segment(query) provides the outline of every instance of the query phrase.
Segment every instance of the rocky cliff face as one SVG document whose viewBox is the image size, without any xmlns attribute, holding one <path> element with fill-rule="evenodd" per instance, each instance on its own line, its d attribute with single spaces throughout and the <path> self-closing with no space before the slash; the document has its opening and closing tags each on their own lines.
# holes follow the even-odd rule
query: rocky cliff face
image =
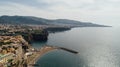
<svg viewBox="0 0 120 67">
<path fill-rule="evenodd" d="M 45 30 L 44 30 L 40 33 L 33 33 L 31 34 L 32 36 L 33 41 L 47 41 L 48 37 L 48 32 Z"/>
<path fill-rule="evenodd" d="M 33 41 L 47 41 L 48 37 L 48 32 L 45 30 L 35 30 L 31 31 L 27 32 L 28 31 L 24 32 L 16 32 L 17 36 L 18 34 L 23 36 L 25 40 L 29 42 L 30 43 Z"/>
<path fill-rule="evenodd" d="M 53 32 L 59 32 L 66 31 L 72 29 L 69 27 L 50 27 L 45 29 L 49 32 L 55 33 Z"/>
</svg>

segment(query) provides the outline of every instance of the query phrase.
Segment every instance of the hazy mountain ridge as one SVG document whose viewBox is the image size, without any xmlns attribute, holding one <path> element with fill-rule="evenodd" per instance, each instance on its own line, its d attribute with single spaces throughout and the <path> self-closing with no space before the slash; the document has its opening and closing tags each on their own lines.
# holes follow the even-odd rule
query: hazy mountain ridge
<svg viewBox="0 0 120 67">
<path fill-rule="evenodd" d="M 69 25 L 67 26 L 73 26 L 86 27 L 107 27 L 105 25 L 101 25 L 97 24 L 84 22 L 72 20 L 64 19 L 59 19 L 53 20 L 41 18 L 30 16 L 11 16 L 3 15 L 5 16 L 0 16 L 0 24 L 28 24 L 41 25 L 67 25 L 65 26 Z"/>
</svg>

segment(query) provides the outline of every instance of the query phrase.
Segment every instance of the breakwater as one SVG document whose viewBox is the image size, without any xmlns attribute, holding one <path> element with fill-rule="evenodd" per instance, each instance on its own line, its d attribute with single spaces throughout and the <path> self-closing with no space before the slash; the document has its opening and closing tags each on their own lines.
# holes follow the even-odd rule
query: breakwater
<svg viewBox="0 0 120 67">
<path fill-rule="evenodd" d="M 62 50 L 63 50 L 76 54 L 80 53 L 74 50 L 62 47 L 57 47 Z"/>
</svg>

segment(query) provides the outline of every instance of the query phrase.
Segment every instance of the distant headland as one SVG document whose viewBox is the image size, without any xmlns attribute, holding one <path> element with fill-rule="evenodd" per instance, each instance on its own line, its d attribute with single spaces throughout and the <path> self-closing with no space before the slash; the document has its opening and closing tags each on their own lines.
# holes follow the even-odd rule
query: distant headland
<svg viewBox="0 0 120 67">
<path fill-rule="evenodd" d="M 97 24 L 89 22 L 83 22 L 74 20 L 64 19 L 56 19 L 54 20 L 42 18 L 31 16 L 16 16 L 18 15 L 14 16 L 2 15 L 4 16 L 0 16 L 0 24 L 20 24 L 35 25 L 44 25 L 58 27 L 66 27 L 64 26 L 69 27 L 112 27 L 110 26 Z"/>
</svg>

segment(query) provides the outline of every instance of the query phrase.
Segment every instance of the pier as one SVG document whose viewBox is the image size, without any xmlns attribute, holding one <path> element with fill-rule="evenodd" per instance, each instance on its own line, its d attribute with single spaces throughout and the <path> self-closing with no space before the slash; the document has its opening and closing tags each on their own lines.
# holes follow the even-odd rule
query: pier
<svg viewBox="0 0 120 67">
<path fill-rule="evenodd" d="M 76 54 L 80 53 L 78 52 L 77 51 L 66 48 L 62 47 L 57 47 L 62 50 L 63 50 Z"/>
<path fill-rule="evenodd" d="M 76 51 L 68 48 L 55 46 L 46 45 L 47 47 L 51 47 L 57 49 L 63 50 L 71 53 L 77 54 L 80 53 Z"/>
</svg>

